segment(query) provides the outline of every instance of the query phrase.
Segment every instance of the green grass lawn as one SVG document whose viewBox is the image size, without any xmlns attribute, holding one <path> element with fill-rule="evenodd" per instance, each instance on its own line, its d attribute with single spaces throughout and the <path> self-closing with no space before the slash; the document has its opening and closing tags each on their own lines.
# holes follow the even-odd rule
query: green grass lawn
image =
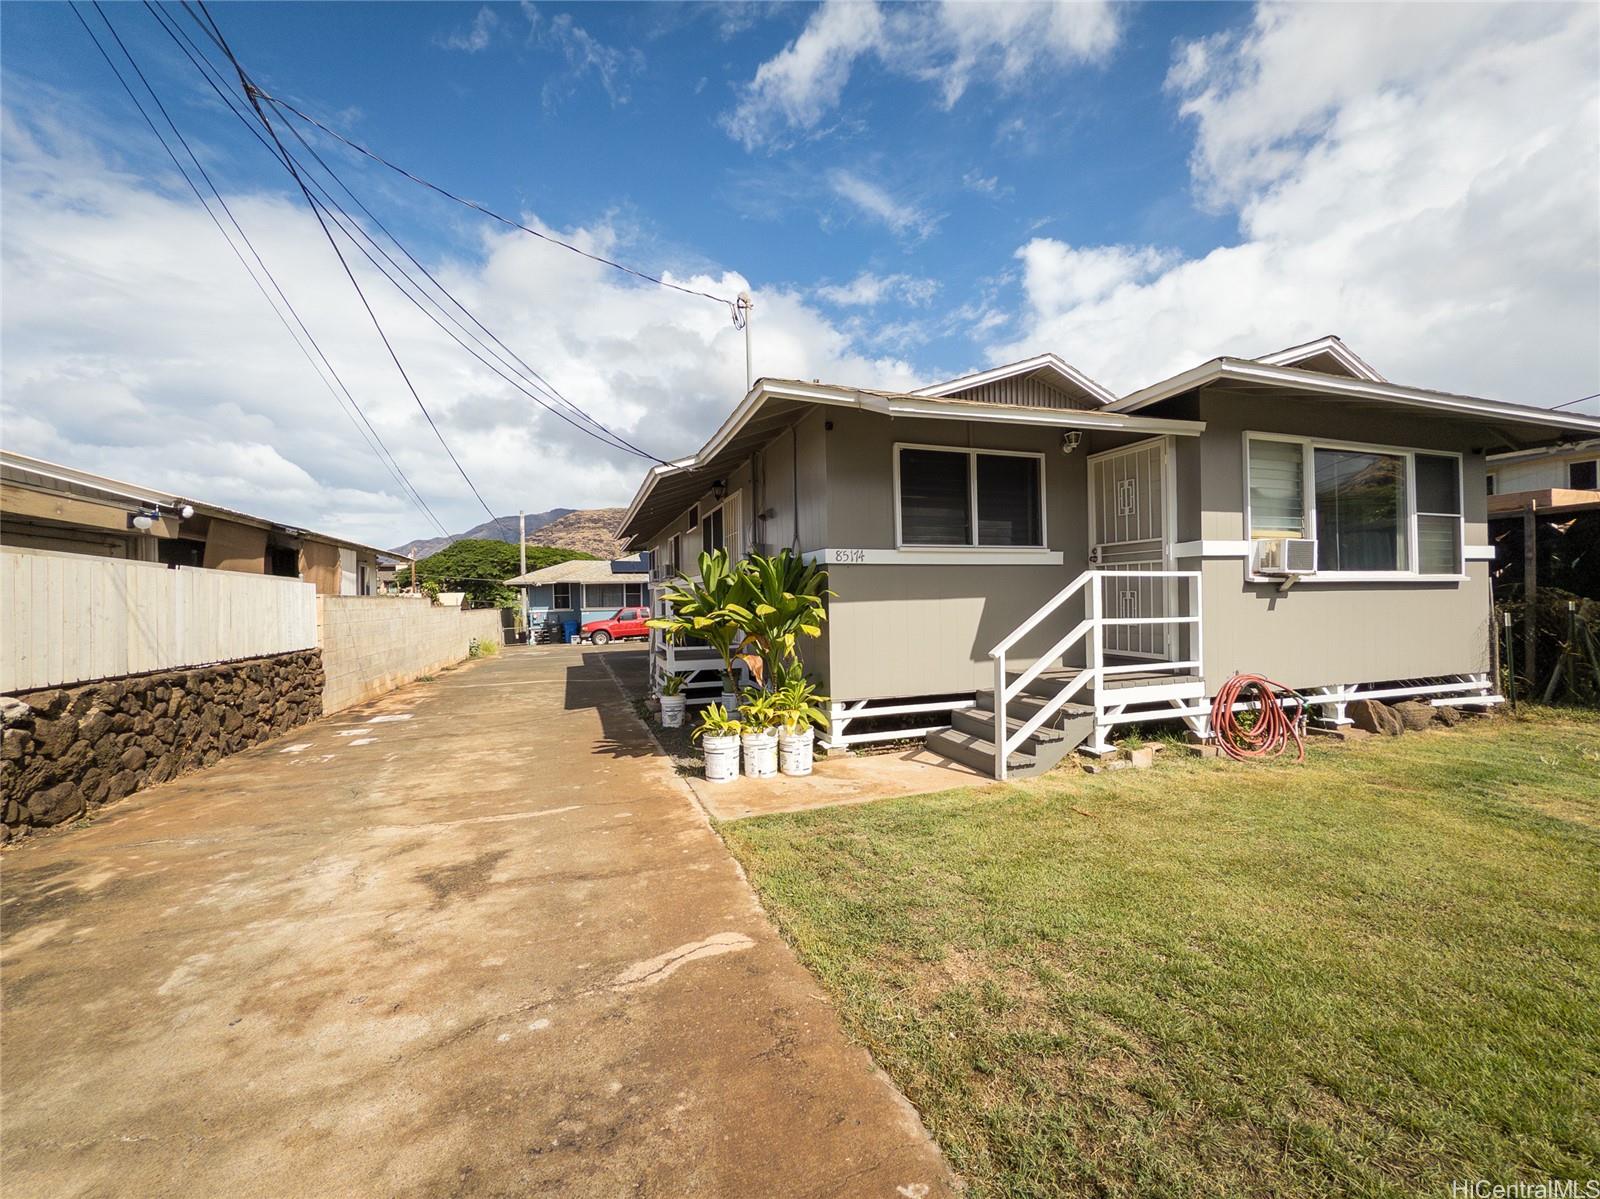
<svg viewBox="0 0 1600 1199">
<path fill-rule="evenodd" d="M 1600 1178 L 1600 715 L 1545 710 L 1351 747 L 1314 748 L 1307 765 L 1243 766 L 1164 753 L 1155 770 L 1091 776 L 1065 771 L 1025 784 L 753 819 L 721 826 L 773 917 L 837 1003 L 849 1028 L 910 1097 L 974 1196 L 1141 1195 L 1447 1195 L 1451 1179 Z"/>
</svg>

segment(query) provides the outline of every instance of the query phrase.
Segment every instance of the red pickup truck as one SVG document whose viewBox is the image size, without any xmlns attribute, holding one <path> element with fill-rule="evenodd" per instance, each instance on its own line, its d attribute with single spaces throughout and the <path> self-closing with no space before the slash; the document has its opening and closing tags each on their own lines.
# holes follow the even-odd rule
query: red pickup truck
<svg viewBox="0 0 1600 1199">
<path fill-rule="evenodd" d="M 630 638 L 643 638 L 649 634 L 645 623 L 650 617 L 649 609 L 644 607 L 626 607 L 618 610 L 612 617 L 586 623 L 581 628 L 580 639 L 586 639 L 597 645 L 604 645 L 615 639 Z"/>
</svg>

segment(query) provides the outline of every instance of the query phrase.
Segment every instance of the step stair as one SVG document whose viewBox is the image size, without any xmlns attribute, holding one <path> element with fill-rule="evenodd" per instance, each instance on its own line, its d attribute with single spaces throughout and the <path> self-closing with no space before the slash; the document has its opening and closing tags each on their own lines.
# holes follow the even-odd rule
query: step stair
<svg viewBox="0 0 1600 1199">
<path fill-rule="evenodd" d="M 1092 707 L 1069 702 L 1048 718 L 1013 751 L 1007 761 L 1007 774 L 1018 779 L 1036 776 L 1051 769 L 1093 734 L 1095 712 Z M 994 741 L 994 693 L 992 689 L 977 692 L 977 707 L 953 712 L 951 727 L 928 734 L 925 745 L 932 751 L 992 775 L 995 771 L 997 751 Z M 1049 700 L 1026 692 L 1012 698 L 1007 715 L 1007 729 L 1012 735 L 1021 729 Z M 1052 694 L 1059 690 L 1059 680 Z"/>
</svg>

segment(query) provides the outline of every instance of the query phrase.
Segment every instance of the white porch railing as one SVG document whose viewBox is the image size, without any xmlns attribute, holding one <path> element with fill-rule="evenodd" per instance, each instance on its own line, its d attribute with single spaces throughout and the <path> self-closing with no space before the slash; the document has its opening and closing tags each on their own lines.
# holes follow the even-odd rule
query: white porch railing
<svg viewBox="0 0 1600 1199">
<path fill-rule="evenodd" d="M 1197 571 L 1119 570 L 1085 570 L 989 651 L 995 670 L 994 730 L 992 740 L 996 748 L 995 777 L 1005 780 L 1009 755 L 1083 690 L 1091 688 L 1098 740 L 1105 725 L 1116 720 L 1107 710 L 1125 708 L 1131 693 L 1119 704 L 1111 702 L 1104 685 L 1106 678 L 1126 674 L 1192 674 L 1196 682 L 1202 681 L 1202 625 L 1200 575 Z M 1189 656 L 1180 660 L 1155 660 L 1127 665 L 1105 665 L 1105 632 L 1106 628 L 1193 625 Z M 1105 617 L 1102 580 L 1124 581 L 1132 579 L 1174 580 L 1170 593 L 1187 584 L 1189 614 L 1179 615 Z M 1023 638 L 1087 586 L 1087 615 L 1016 677 L 1008 680 L 1007 653 Z M 1015 732 L 1008 734 L 1009 703 L 1081 641 L 1086 647 L 1086 663 Z M 1175 594 L 1168 602 L 1177 606 Z"/>
</svg>

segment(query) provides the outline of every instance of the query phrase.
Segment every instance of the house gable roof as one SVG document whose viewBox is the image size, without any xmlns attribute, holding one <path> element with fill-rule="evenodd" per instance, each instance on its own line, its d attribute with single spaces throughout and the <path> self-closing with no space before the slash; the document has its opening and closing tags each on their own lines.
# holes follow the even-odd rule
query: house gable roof
<svg viewBox="0 0 1600 1199">
<path fill-rule="evenodd" d="M 1053 353 L 1044 353 L 1034 357 L 960 377 L 912 391 L 910 395 L 930 397 L 958 397 L 1010 381 L 1033 381 L 1063 393 L 1070 399 L 1091 407 L 1100 407 L 1113 402 L 1115 395 Z"/>
<path fill-rule="evenodd" d="M 1136 413 L 1205 386 L 1227 384 L 1281 391 L 1293 399 L 1335 400 L 1382 409 L 1402 408 L 1426 415 L 1470 422 L 1482 428 L 1488 446 L 1521 449 L 1600 435 L 1600 419 L 1549 409 L 1326 373 L 1297 367 L 1225 357 L 1214 359 L 1123 397 L 1108 408 L 1110 412 Z"/>
<path fill-rule="evenodd" d="M 1329 334 L 1314 341 L 1290 347 L 1258 357 L 1255 361 L 1268 365 L 1284 366 L 1382 383 L 1388 382 L 1377 370 L 1355 353 L 1336 335 Z"/>
</svg>

